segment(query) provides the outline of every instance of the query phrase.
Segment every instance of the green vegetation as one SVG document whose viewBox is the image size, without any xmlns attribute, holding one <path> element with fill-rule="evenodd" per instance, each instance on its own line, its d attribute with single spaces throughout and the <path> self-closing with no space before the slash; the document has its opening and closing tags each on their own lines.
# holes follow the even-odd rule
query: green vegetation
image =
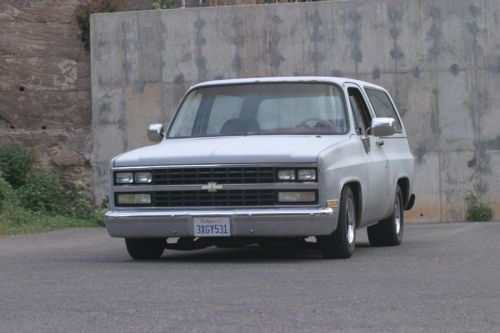
<svg viewBox="0 0 500 333">
<path fill-rule="evenodd" d="M 133 1 L 117 0 L 79 0 L 79 3 L 75 9 L 74 14 L 77 20 L 78 25 L 80 29 L 80 38 L 84 47 L 88 52 L 90 49 L 90 15 L 96 13 L 116 12 L 136 10 L 147 10 L 159 8 L 173 8 L 175 5 L 175 0 L 137 0 Z"/>
<path fill-rule="evenodd" d="M 0 169 L 3 176 L 12 186 L 17 187 L 24 185 L 24 178 L 29 171 L 31 170 L 33 162 L 33 157 L 30 151 L 26 150 L 19 146 L 4 146 L 0 148 Z"/>
<path fill-rule="evenodd" d="M 493 212 L 491 208 L 481 202 L 473 193 L 469 193 L 465 199 L 467 206 L 466 219 L 469 221 L 490 221 L 493 217 Z"/>
<path fill-rule="evenodd" d="M 152 3 L 152 8 L 155 9 L 170 9 L 175 8 L 176 2 L 176 0 L 153 0 Z"/>
<path fill-rule="evenodd" d="M 98 214 L 82 190 L 62 181 L 53 170 L 34 168 L 32 155 L 29 151 L 17 146 L 15 147 L 0 147 L 0 235 L 46 231 L 69 227 L 94 227 L 101 224 Z"/>
</svg>

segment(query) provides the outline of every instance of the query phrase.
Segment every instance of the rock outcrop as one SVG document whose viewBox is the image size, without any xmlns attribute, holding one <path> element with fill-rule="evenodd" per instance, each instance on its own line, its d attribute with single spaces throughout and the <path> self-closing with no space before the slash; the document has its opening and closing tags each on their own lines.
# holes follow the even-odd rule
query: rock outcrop
<svg viewBox="0 0 500 333">
<path fill-rule="evenodd" d="M 90 164 L 91 142 L 90 136 L 91 110 L 90 61 L 88 52 L 81 46 L 78 27 L 73 12 L 78 0 L 1 0 L 0 5 L 0 145 L 20 144 L 31 148 L 35 155 L 37 163 L 43 166 L 52 166 L 61 171 L 66 178 L 91 190 L 91 171 Z"/>
</svg>

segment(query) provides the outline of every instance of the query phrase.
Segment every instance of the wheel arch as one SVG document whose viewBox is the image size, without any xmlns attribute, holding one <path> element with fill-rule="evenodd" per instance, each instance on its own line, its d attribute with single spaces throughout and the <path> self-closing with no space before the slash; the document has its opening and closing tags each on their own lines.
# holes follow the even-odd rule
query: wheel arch
<svg viewBox="0 0 500 333">
<path fill-rule="evenodd" d="M 350 187 L 350 188 L 353 193 L 355 199 L 356 211 L 356 226 L 359 227 L 361 223 L 362 210 L 363 204 L 363 199 L 361 183 L 359 181 L 355 180 L 352 180 L 345 182 L 342 187 L 342 192 L 346 186 Z"/>
<path fill-rule="evenodd" d="M 403 176 L 398 179 L 397 184 L 400 188 L 402 192 L 403 196 L 403 201 L 404 207 L 406 207 L 410 199 L 410 181 L 408 177 L 404 176 Z"/>
</svg>

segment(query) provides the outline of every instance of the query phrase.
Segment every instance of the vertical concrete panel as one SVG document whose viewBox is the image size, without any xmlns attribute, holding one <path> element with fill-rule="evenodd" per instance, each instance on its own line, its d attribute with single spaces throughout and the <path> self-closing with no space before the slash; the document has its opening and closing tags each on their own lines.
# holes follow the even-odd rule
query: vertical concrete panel
<svg viewBox="0 0 500 333">
<path fill-rule="evenodd" d="M 270 11 L 266 11 L 265 17 L 263 17 L 264 23 L 263 42 L 266 53 L 266 58 L 265 62 L 269 70 L 270 75 L 277 76 L 281 75 L 285 76 L 294 75 L 295 67 L 292 61 L 292 57 L 293 51 L 291 46 L 293 45 L 288 39 L 292 34 L 292 30 L 294 25 L 291 20 L 290 13 L 293 8 L 289 6 L 278 6 L 275 12 Z"/>
<path fill-rule="evenodd" d="M 237 47 L 243 41 L 235 40 L 233 34 L 235 29 L 230 29 L 234 16 L 226 10 L 222 10 L 219 16 L 201 16 L 197 18 L 196 33 L 195 38 L 201 57 L 198 62 L 210 60 L 210 63 L 205 63 L 207 80 L 236 77 L 233 69 L 230 65 Z M 187 80 L 192 81 L 199 82 L 198 77 L 186 77 Z M 211 47 L 206 45 L 209 39 L 215 47 Z"/>
<path fill-rule="evenodd" d="M 500 73 L 493 71 L 488 71 L 481 74 L 482 80 L 481 103 L 482 103 L 481 116 L 479 125 L 481 130 L 480 139 L 481 146 L 486 150 L 500 150 L 500 127 L 498 119 L 500 112 L 500 95 L 498 92 L 498 87 L 500 87 Z"/>
<path fill-rule="evenodd" d="M 125 89 L 124 96 L 124 110 L 127 114 L 127 117 L 128 149 L 132 149 L 151 144 L 153 143 L 147 139 L 147 128 L 150 123 L 159 123 L 161 118 L 160 112 L 161 106 L 161 83 L 147 83 L 140 92 L 133 87 Z"/>
<path fill-rule="evenodd" d="M 96 91 L 94 97 L 99 101 L 95 104 L 93 134 L 94 140 L 93 155 L 96 162 L 104 162 L 113 156 L 122 152 L 126 149 L 128 140 L 124 140 L 124 126 L 126 126 L 126 121 L 124 121 L 123 108 L 124 101 L 123 96 L 123 90 L 119 88 L 114 89 L 103 89 L 100 91 Z"/>
<path fill-rule="evenodd" d="M 437 87 L 432 90 L 431 95 L 432 99 L 429 107 L 432 113 L 431 122 L 431 127 L 432 131 L 438 139 L 441 152 L 442 151 L 474 150 L 474 129 L 470 114 L 470 95 L 476 92 L 471 90 L 466 73 L 461 73 L 456 76 L 448 72 L 439 72 L 435 74 L 437 83 Z"/>
<path fill-rule="evenodd" d="M 398 106 L 403 118 L 405 127 L 409 138 L 409 142 L 413 152 L 416 157 L 416 163 L 418 163 L 421 156 L 427 152 L 438 150 L 439 138 L 433 132 L 433 110 L 432 106 L 433 100 L 432 88 L 428 85 L 432 78 L 432 74 L 427 72 L 425 73 L 420 73 L 418 77 L 411 73 L 401 74 L 397 81 L 401 92 L 401 102 Z M 392 94 L 395 89 L 396 82 L 394 75 L 388 74 L 383 74 L 378 83 L 388 88 Z"/>
<path fill-rule="evenodd" d="M 201 48 L 207 42 L 200 39 L 199 33 L 197 35 L 195 24 L 200 27 L 203 25 L 203 19 L 198 17 L 195 10 L 190 9 L 185 11 L 179 16 L 180 10 L 162 11 L 161 19 L 163 30 L 161 48 L 161 60 L 163 64 L 162 71 L 162 82 L 167 83 L 185 81 L 187 77 L 191 78 L 196 77 L 197 81 L 199 77 L 199 69 L 204 61 L 200 56 L 196 54 L 196 43 Z"/>
<path fill-rule="evenodd" d="M 92 30 L 92 43 L 93 47 L 91 48 L 92 56 L 92 78 L 97 80 L 96 84 L 100 87 L 103 86 L 119 86 L 124 84 L 125 71 L 123 69 L 123 65 L 125 61 L 123 51 L 121 47 L 121 41 L 120 36 L 121 32 L 120 25 L 121 20 L 119 15 L 96 14 L 92 16 L 93 27 L 98 26 Z M 93 87 L 96 88 L 95 84 Z"/>
<path fill-rule="evenodd" d="M 488 184 L 488 192 L 480 197 L 484 202 L 486 204 L 493 209 L 494 216 L 500 216 L 500 178 L 498 175 L 498 169 L 499 168 L 495 167 L 500 165 L 500 150 L 492 150 L 487 152 L 487 157 L 489 161 L 491 168 L 489 168 L 482 173 L 481 176 L 482 183 Z"/>
<path fill-rule="evenodd" d="M 125 75 L 125 80 L 127 85 L 138 83 L 142 59 L 139 59 L 138 54 L 138 49 L 139 41 L 138 36 L 137 13 L 133 12 L 128 13 L 121 13 L 122 18 L 120 22 L 120 43 L 124 59 L 122 66 L 122 70 Z"/>
<path fill-rule="evenodd" d="M 287 51 L 285 52 L 288 56 L 285 60 L 289 59 L 293 69 L 293 75 L 306 75 L 314 72 L 313 63 L 309 60 L 310 54 L 310 35 L 309 28 L 306 24 L 305 13 L 295 8 L 290 8 L 290 15 L 287 20 L 290 22 L 290 33 L 283 36 L 282 47 L 286 47 Z M 301 48 L 296 46 L 301 45 Z"/>
<path fill-rule="evenodd" d="M 160 83 L 162 74 L 161 69 L 161 52 L 157 51 L 162 48 L 162 36 L 161 11 L 146 11 L 137 16 L 137 47 L 136 51 L 138 62 L 136 84 L 136 88 L 138 91 L 142 90 L 144 84 L 149 83 Z"/>
<path fill-rule="evenodd" d="M 438 153 L 429 153 L 422 159 L 420 163 L 415 165 L 414 176 L 415 174 L 414 191 L 417 199 L 416 199 L 414 207 L 412 210 L 405 213 L 408 220 L 420 222 L 433 222 L 441 220 L 441 189 L 440 166 L 440 157 Z"/>
<path fill-rule="evenodd" d="M 462 220 L 466 213 L 465 204 L 465 198 L 468 193 L 475 193 L 476 183 L 476 178 L 474 172 L 474 168 L 469 168 L 469 161 L 473 158 L 474 153 L 470 151 L 466 152 L 447 152 L 441 154 L 441 164 L 440 168 L 441 178 L 442 216 L 441 218 L 446 221 L 453 221 Z"/>
</svg>

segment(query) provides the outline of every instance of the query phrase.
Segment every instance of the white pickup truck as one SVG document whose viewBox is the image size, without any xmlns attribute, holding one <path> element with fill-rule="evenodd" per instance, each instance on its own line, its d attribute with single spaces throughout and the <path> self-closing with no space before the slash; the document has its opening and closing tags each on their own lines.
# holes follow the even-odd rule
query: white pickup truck
<svg viewBox="0 0 500 333">
<path fill-rule="evenodd" d="M 125 238 L 129 254 L 136 259 L 155 259 L 161 256 L 165 248 L 184 250 L 197 249 L 209 246 L 239 246 L 277 241 L 299 241 L 315 239 L 322 255 L 327 258 L 346 258 L 352 256 L 355 246 L 357 228 L 367 227 L 370 244 L 377 246 L 399 245 L 402 241 L 404 221 L 403 211 L 411 208 L 415 200 L 412 190 L 414 160 L 410 151 L 404 126 L 393 102 L 386 90 L 370 83 L 344 78 L 322 77 L 274 77 L 211 81 L 192 86 L 188 91 L 169 125 L 151 124 L 148 130 L 149 138 L 160 143 L 123 153 L 110 161 L 110 209 L 106 215 L 106 226 L 110 236 Z"/>
</svg>

